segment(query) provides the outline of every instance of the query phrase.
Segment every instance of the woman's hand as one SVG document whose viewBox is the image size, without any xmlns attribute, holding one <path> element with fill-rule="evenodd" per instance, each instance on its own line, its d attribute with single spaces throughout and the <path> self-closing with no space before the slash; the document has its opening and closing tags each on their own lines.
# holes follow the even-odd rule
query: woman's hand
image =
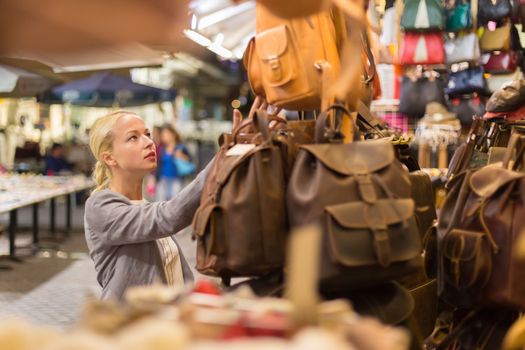
<svg viewBox="0 0 525 350">
<path fill-rule="evenodd" d="M 249 119 L 253 118 L 253 115 L 259 110 L 267 111 L 269 114 L 281 117 L 278 115 L 281 110 L 280 108 L 275 108 L 274 106 L 270 106 L 271 111 L 269 113 L 269 106 L 265 99 L 257 96 L 254 101 L 249 112 L 248 117 Z M 233 112 L 233 123 L 232 132 L 238 128 L 241 124 L 243 120 L 243 116 L 239 110 L 235 109 Z M 246 128 L 245 132 L 250 133 L 255 132 L 251 126 Z M 272 129 L 277 126 L 276 122 L 272 121 L 269 125 L 270 129 Z"/>
<path fill-rule="evenodd" d="M 239 127 L 242 122 L 243 117 L 241 113 L 238 109 L 234 109 L 233 112 L 233 121 L 232 132 Z"/>
</svg>

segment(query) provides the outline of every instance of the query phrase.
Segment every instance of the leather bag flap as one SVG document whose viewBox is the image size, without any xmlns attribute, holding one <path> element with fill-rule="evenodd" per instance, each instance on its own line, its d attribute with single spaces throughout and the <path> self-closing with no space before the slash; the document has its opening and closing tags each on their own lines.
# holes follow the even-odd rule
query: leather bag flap
<svg viewBox="0 0 525 350">
<path fill-rule="evenodd" d="M 311 154 L 322 163 L 331 170 L 347 176 L 355 174 L 375 172 L 392 164 L 395 160 L 395 156 L 393 147 L 389 141 L 381 140 L 375 140 L 371 141 L 355 142 L 348 144 L 327 144 L 305 145 L 300 147 Z"/>
<path fill-rule="evenodd" d="M 411 260 L 421 255 L 421 244 L 414 216 L 414 204 L 412 199 L 393 200 L 389 199 L 383 199 L 371 204 L 360 202 L 346 203 L 325 208 L 325 215 L 328 239 L 334 260 L 347 267 L 379 266 L 386 267 L 392 263 Z"/>
<path fill-rule="evenodd" d="M 396 224 L 409 219 L 414 215 L 414 201 L 411 199 L 404 199 L 398 200 L 382 199 L 373 204 L 368 204 L 361 202 L 354 202 L 326 207 L 325 211 L 340 225 L 346 228 L 354 228 L 387 227 L 385 226 Z"/>
<path fill-rule="evenodd" d="M 525 177 L 525 174 L 516 172 L 502 168 L 500 163 L 496 163 L 487 166 L 479 170 L 472 175 L 470 179 L 470 186 L 472 190 L 477 196 L 485 198 L 492 196 L 498 189 L 512 181 Z"/>
<path fill-rule="evenodd" d="M 256 45 L 255 46 L 258 55 L 261 59 L 265 60 L 269 60 L 277 58 L 283 55 L 287 48 L 288 44 L 288 30 L 285 24 L 277 27 L 266 30 L 256 35 L 255 40 Z"/>
</svg>

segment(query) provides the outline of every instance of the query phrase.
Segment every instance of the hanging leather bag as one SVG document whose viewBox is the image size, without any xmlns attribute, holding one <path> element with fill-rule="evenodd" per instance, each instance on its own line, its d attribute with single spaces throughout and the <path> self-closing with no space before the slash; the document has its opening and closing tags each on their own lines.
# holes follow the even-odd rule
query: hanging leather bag
<svg viewBox="0 0 525 350">
<path fill-rule="evenodd" d="M 425 33 L 410 33 L 406 32 L 403 36 L 400 59 L 399 64 L 404 65 L 437 65 L 445 63 L 444 42 L 443 35 L 441 32 Z"/>
<path fill-rule="evenodd" d="M 499 27 L 492 31 L 487 29 L 485 29 L 482 36 L 480 40 L 480 46 L 482 50 L 486 52 L 497 51 L 507 51 L 511 49 L 511 28 L 512 24 L 508 23 L 507 22 L 504 26 Z"/>
<path fill-rule="evenodd" d="M 488 54 L 484 54 L 482 60 L 484 71 L 488 73 L 495 74 L 507 74 L 515 72 L 518 66 L 518 54 L 513 51 L 504 52 L 500 51 L 496 51 Z"/>
<path fill-rule="evenodd" d="M 444 47 L 446 55 L 446 63 L 449 65 L 462 62 L 471 62 L 475 63 L 478 62 L 481 56 L 479 44 L 479 39 L 475 33 L 470 33 L 458 36 L 455 38 L 446 40 Z"/>
<path fill-rule="evenodd" d="M 450 190 L 440 216 L 439 229 L 439 241 L 441 260 L 438 277 L 443 298 L 453 305 L 469 307 L 480 304 L 491 305 L 505 305 L 521 309 L 525 308 L 525 261 L 515 258 L 515 242 L 522 232 L 522 221 L 525 214 L 525 173 L 521 172 L 525 147 L 525 138 L 514 133 L 510 140 L 503 162 L 486 166 L 478 170 L 470 170 L 453 178 L 448 186 Z M 515 152 L 516 160 L 512 168 L 509 163 Z"/>
<path fill-rule="evenodd" d="M 401 28 L 405 31 L 423 31 L 440 30 L 444 29 L 445 19 L 444 10 L 441 1 L 437 0 L 406 0 L 404 6 L 404 8 L 401 20 Z"/>
<path fill-rule="evenodd" d="M 446 104 L 445 93 L 444 95 L 445 83 L 443 77 L 438 77 L 431 79 L 423 77 L 412 79 L 410 77 L 404 76 L 402 79 L 400 89 L 400 101 L 399 110 L 400 112 L 413 118 L 420 118 L 424 115 L 427 104 L 431 102 L 438 102 L 442 104 Z"/>
<path fill-rule="evenodd" d="M 449 80 L 445 92 L 450 96 L 455 96 L 469 94 L 477 92 L 482 93 L 486 91 L 486 84 L 484 76 L 484 72 L 482 68 L 472 68 L 465 70 L 451 73 L 449 76 Z"/>
<path fill-rule="evenodd" d="M 238 142 L 239 134 L 247 123 L 242 124 L 221 147 L 214 164 L 206 180 L 201 199 L 201 203 L 194 217 L 193 224 L 194 235 L 197 239 L 197 269 L 200 273 L 211 276 L 218 276 L 227 281 L 230 277 L 251 276 L 260 276 L 279 269 L 283 266 L 286 237 L 288 230 L 285 200 L 285 172 L 282 151 L 279 146 L 274 143 L 272 134 L 268 129 L 268 122 L 264 112 L 258 111 L 251 122 L 253 126 L 261 135 L 248 144 Z M 280 118 L 269 118 L 278 122 Z"/>
<path fill-rule="evenodd" d="M 471 7 L 470 2 L 466 1 L 460 1 L 458 4 L 457 0 L 455 6 L 450 9 L 446 10 L 446 30 L 449 32 L 458 32 L 472 28 L 472 22 Z"/>
<path fill-rule="evenodd" d="M 480 24 L 484 25 L 491 21 L 497 22 L 502 20 L 511 16 L 512 9 L 511 4 L 509 0 L 478 0 L 478 20 Z"/>
<path fill-rule="evenodd" d="M 456 114 L 458 118 L 463 126 L 469 126 L 472 124 L 474 116 L 482 117 L 485 113 L 485 107 L 481 100 L 479 96 L 467 95 L 469 96 L 463 97 L 463 96 L 454 98 L 449 100 L 448 106 L 450 111 Z"/>
<path fill-rule="evenodd" d="M 320 270 L 321 288 L 328 290 L 347 290 L 380 283 L 415 272 L 421 265 L 421 243 L 414 215 L 414 203 L 411 197 L 411 184 L 407 173 L 396 158 L 393 146 L 386 140 L 357 141 L 349 144 L 336 143 L 340 135 L 337 129 L 325 127 L 328 116 L 325 112 L 317 121 L 316 132 L 317 144 L 301 146 L 288 186 L 287 195 L 287 207 L 292 228 L 317 221 L 323 225 L 322 262 Z M 342 107 L 332 107 L 346 112 Z"/>
<path fill-rule="evenodd" d="M 311 0 L 291 1 L 269 0 L 259 0 L 257 1 L 266 7 L 269 11 L 282 18 L 294 18 L 308 16 L 319 12 L 320 11 L 325 10 L 329 7 L 330 1 L 326 0 Z"/>
<path fill-rule="evenodd" d="M 250 42 L 245 52 L 244 63 L 248 73 L 248 79 L 255 94 L 265 98 L 268 103 L 280 107 L 292 110 L 312 110 L 321 108 L 323 92 L 340 70 L 339 54 L 337 46 L 336 28 L 331 13 L 327 11 L 323 11 L 310 16 L 291 19 L 284 19 L 273 14 L 264 5 L 256 3 L 256 35 Z"/>
</svg>

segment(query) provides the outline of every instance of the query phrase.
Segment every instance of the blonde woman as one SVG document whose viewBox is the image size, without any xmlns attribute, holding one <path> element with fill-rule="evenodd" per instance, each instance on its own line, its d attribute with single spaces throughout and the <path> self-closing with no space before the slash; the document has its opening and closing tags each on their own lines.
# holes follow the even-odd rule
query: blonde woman
<svg viewBox="0 0 525 350">
<path fill-rule="evenodd" d="M 96 120 L 90 132 L 90 148 L 97 161 L 94 173 L 97 187 L 86 203 L 85 216 L 85 233 L 90 255 L 94 262 L 98 281 L 103 289 L 102 298 L 122 298 L 127 287 L 161 282 L 171 285 L 179 285 L 194 280 L 191 271 L 180 249 L 172 235 L 178 232 L 189 225 L 198 206 L 204 182 L 209 166 L 198 175 L 196 179 L 169 201 L 150 203 L 144 201 L 142 191 L 143 178 L 154 171 L 157 165 L 157 156 L 155 146 L 143 121 L 138 115 L 124 111 L 119 111 Z M 239 112 L 234 111 L 234 127 L 242 118 Z"/>
</svg>

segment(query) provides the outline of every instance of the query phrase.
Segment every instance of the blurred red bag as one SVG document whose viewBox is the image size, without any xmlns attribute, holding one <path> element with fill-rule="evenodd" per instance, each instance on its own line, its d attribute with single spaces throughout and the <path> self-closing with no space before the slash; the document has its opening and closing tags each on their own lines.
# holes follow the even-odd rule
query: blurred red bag
<svg viewBox="0 0 525 350">
<path fill-rule="evenodd" d="M 515 72 L 518 66 L 518 60 L 519 60 L 517 52 L 513 51 L 506 52 L 500 51 L 493 52 L 483 55 L 482 59 L 483 65 L 485 72 L 495 74 L 507 74 Z"/>
<path fill-rule="evenodd" d="M 400 64 L 403 65 L 416 65 L 420 64 L 424 65 L 445 64 L 444 41 L 442 32 L 428 33 L 411 33 L 407 32 L 404 35 L 401 47 Z"/>
</svg>

